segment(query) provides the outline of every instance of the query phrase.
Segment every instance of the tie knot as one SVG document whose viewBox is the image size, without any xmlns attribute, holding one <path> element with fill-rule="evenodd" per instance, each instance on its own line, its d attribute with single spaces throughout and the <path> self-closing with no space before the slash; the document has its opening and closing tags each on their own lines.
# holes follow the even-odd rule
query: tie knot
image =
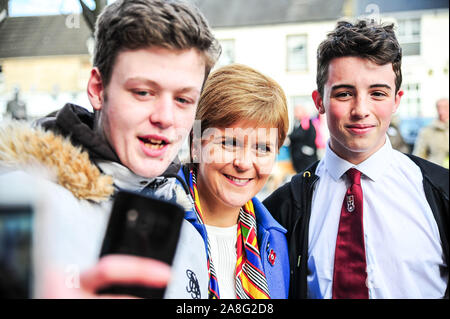
<svg viewBox="0 0 450 319">
<path fill-rule="evenodd" d="M 354 168 L 350 168 L 346 173 L 351 183 L 351 184 L 355 184 L 360 185 L 361 176 L 361 172 L 358 170 Z"/>
</svg>

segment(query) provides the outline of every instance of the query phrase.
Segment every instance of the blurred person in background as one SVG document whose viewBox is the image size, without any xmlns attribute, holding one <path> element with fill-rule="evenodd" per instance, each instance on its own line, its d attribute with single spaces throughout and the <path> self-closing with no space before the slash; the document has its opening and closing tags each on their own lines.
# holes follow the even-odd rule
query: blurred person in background
<svg viewBox="0 0 450 319">
<path fill-rule="evenodd" d="M 7 102 L 6 113 L 6 117 L 9 117 L 15 120 L 27 120 L 27 110 L 25 102 L 20 99 L 20 89 L 15 87 L 14 91 L 14 95 L 13 99 Z"/>
<path fill-rule="evenodd" d="M 189 185 L 190 193 L 194 203 L 190 216 L 204 240 L 208 258 L 204 265 L 209 271 L 209 297 L 213 299 L 249 299 L 287 298 L 289 286 L 289 262 L 285 230 L 270 214 L 255 196 L 263 187 L 272 171 L 277 154 L 285 139 L 289 123 L 285 96 L 283 90 L 276 82 L 253 69 L 243 65 L 233 64 L 221 68 L 212 73 L 206 82 L 197 110 L 196 119 L 201 121 L 201 140 L 193 138 L 191 145 L 193 163 L 184 166 L 183 177 Z"/>
<path fill-rule="evenodd" d="M 413 154 L 445 167 L 449 168 L 449 98 L 441 98 L 436 103 L 436 107 L 438 118 L 431 123 L 431 124 L 420 131 L 414 146 Z"/>
<path fill-rule="evenodd" d="M 316 136 L 315 142 L 317 150 L 317 155 L 320 160 L 324 155 L 326 150 L 326 148 L 327 142 L 330 136 L 328 131 L 326 115 L 318 113 L 313 119 L 312 117 L 312 123 L 315 128 Z"/>
<path fill-rule="evenodd" d="M 393 148 L 401 152 L 406 153 L 410 153 L 410 149 L 408 145 L 403 138 L 403 137 L 400 131 L 400 120 L 398 116 L 394 115 L 392 118 L 390 125 L 387 131 L 387 134 L 389 138 Z"/>
<path fill-rule="evenodd" d="M 13 181 L 25 181 L 20 193 L 30 186 L 36 194 L 40 226 L 44 229 L 35 242 L 36 267 L 34 276 L 37 281 L 34 297 L 79 298 L 97 297 L 97 289 L 114 284 L 138 284 L 159 287 L 167 286 L 170 276 L 169 266 L 155 260 L 122 255 L 106 256 L 98 260 L 115 193 L 120 190 L 138 192 L 177 202 L 181 205 L 189 202 L 188 191 L 175 178 L 180 166 L 175 162 L 178 151 L 191 130 L 203 85 L 220 52 L 220 47 L 205 19 L 198 9 L 184 2 L 155 0 L 118 0 L 105 8 L 97 19 L 93 65 L 87 87 L 88 98 L 94 109 L 94 114 L 77 105 L 67 104 L 55 114 L 40 121 L 40 127 L 31 127 L 25 123 L 8 123 L 1 127 L 0 142 L 0 188 L 10 187 Z M 172 272 L 175 277 L 181 272 L 183 280 L 174 280 L 179 286 L 169 298 L 192 298 L 186 287 L 189 283 L 185 269 L 198 270 L 197 277 L 205 288 L 202 296 L 207 297 L 207 271 L 200 263 L 204 254 L 204 244 L 202 238 L 191 224 L 185 220 L 180 234 L 189 249 L 178 249 L 174 260 L 181 260 L 178 271 Z M 67 274 L 67 269 L 73 269 L 74 275 Z"/>
<path fill-rule="evenodd" d="M 306 168 L 313 163 L 318 160 L 316 141 L 316 130 L 308 113 L 305 107 L 298 105 L 294 109 L 294 116 L 295 118 L 294 129 L 288 137 L 290 142 L 289 147 L 292 163 L 295 170 L 298 174 Z"/>
</svg>

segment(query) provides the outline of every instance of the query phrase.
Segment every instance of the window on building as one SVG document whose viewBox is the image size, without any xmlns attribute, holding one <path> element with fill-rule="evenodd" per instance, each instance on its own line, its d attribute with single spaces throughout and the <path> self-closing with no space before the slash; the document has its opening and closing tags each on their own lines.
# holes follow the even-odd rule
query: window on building
<svg viewBox="0 0 450 319">
<path fill-rule="evenodd" d="M 307 39 L 306 35 L 289 35 L 287 38 L 287 71 L 302 71 L 307 69 Z"/>
<path fill-rule="evenodd" d="M 416 55 L 420 55 L 421 51 L 421 20 L 418 18 L 414 19 L 399 19 L 397 22 L 397 36 L 401 46 L 402 50 L 403 56 Z"/>
<path fill-rule="evenodd" d="M 220 43 L 222 48 L 222 52 L 218 62 L 217 63 L 217 67 L 219 67 L 227 65 L 235 62 L 235 41 L 232 39 L 227 39 L 225 40 L 219 40 Z"/>
<path fill-rule="evenodd" d="M 421 87 L 420 83 L 407 83 L 401 86 L 404 91 L 404 95 L 402 98 L 401 105 L 398 109 L 399 115 L 407 117 L 419 117 L 422 115 L 421 104 Z"/>
</svg>

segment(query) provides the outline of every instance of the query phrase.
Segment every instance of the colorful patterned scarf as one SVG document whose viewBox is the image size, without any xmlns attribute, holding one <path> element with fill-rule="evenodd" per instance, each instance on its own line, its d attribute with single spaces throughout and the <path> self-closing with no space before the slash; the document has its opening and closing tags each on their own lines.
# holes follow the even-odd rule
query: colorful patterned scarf
<svg viewBox="0 0 450 319">
<path fill-rule="evenodd" d="M 236 297 L 239 299 L 270 299 L 267 281 L 263 269 L 257 241 L 256 226 L 256 218 L 252 200 L 249 200 L 241 209 L 239 214 L 237 232 L 237 253 L 236 276 Z M 208 290 L 210 299 L 220 299 L 220 295 L 217 278 L 210 252 L 210 246 L 209 239 L 207 239 L 207 250 L 208 255 L 207 262 L 208 271 L 210 280 Z M 197 189 L 196 172 L 191 169 L 189 179 L 189 186 L 191 194 L 194 200 L 197 218 L 200 224 L 204 225 L 203 217 Z"/>
</svg>

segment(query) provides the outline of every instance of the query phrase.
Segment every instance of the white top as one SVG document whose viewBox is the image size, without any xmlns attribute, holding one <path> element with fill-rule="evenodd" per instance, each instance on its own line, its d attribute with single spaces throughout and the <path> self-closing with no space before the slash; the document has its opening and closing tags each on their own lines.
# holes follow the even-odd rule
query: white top
<svg viewBox="0 0 450 319">
<path fill-rule="evenodd" d="M 347 187 L 344 173 L 353 166 L 363 173 L 361 180 L 363 195 L 363 222 L 367 267 L 369 294 L 369 298 L 443 298 L 449 273 L 443 274 L 445 263 L 438 228 L 425 196 L 422 182 L 423 178 L 419 167 L 405 155 L 393 149 L 387 137 L 385 145 L 368 159 L 358 165 L 354 165 L 338 157 L 327 145 L 326 154 L 317 167 L 316 173 L 320 178 L 316 184 L 313 199 L 309 229 L 308 286 L 308 298 L 331 298 L 335 247 L 341 208 Z"/>
<path fill-rule="evenodd" d="M 236 299 L 235 278 L 235 273 L 237 258 L 236 244 L 237 242 L 237 225 L 229 227 L 220 227 L 205 225 L 207 232 L 210 245 L 211 254 L 211 258 L 213 262 L 218 282 L 220 297 L 222 299 Z"/>
</svg>

